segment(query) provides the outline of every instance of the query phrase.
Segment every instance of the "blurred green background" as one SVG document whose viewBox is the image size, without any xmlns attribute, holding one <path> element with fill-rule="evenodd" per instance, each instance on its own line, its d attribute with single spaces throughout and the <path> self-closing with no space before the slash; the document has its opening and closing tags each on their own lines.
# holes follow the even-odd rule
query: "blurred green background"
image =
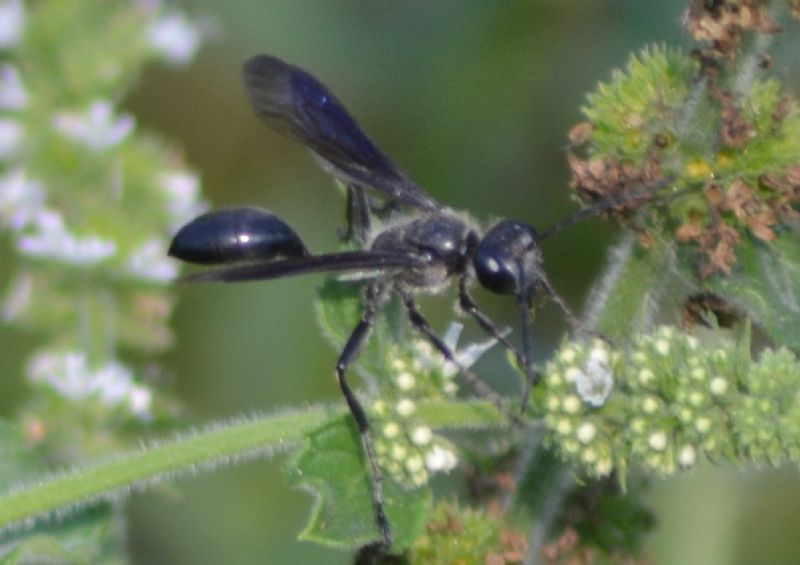
<svg viewBox="0 0 800 565">
<path fill-rule="evenodd" d="M 182 3 L 193 16 L 207 16 L 215 22 L 216 36 L 188 69 L 149 68 L 126 105 L 144 127 L 156 130 L 184 148 L 188 162 L 201 173 L 206 196 L 214 207 L 248 203 L 268 207 L 294 226 L 312 250 L 331 250 L 337 245 L 336 228 L 343 222 L 343 203 L 332 183 L 317 167 L 306 150 L 270 132 L 252 116 L 239 81 L 241 61 L 257 53 L 272 53 L 312 71 L 339 95 L 374 139 L 430 193 L 453 208 L 469 210 L 481 221 L 510 216 L 544 228 L 573 210 L 567 189 L 566 132 L 581 118 L 579 109 L 587 93 L 646 43 L 687 44 L 680 25 L 683 0 L 594 0 L 503 2 L 463 0 L 421 1 L 192 0 Z M 178 346 L 161 361 L 174 375 L 174 389 L 197 424 L 292 405 L 340 399 L 332 371 L 336 353 L 317 332 L 312 304 L 317 277 L 260 284 L 180 288 L 181 300 L 175 319 Z M 130 544 L 135 562 L 153 564 L 350 563 L 349 554 L 294 541 L 311 507 L 311 496 L 290 489 L 282 478 L 279 459 L 222 469 L 132 497 Z M 649 547 L 656 563 L 799 563 L 800 549 L 795 539 L 800 517 L 800 483 L 796 469 L 749 473 L 707 466 L 688 475 L 656 484 L 650 503 L 662 522 Z M 553 283 L 577 309 L 601 266 L 614 232 L 595 219 L 547 241 L 544 258 Z M 564 329 L 558 312 L 546 307 L 536 322 L 537 352 L 543 356 L 560 338 Z M 2 355 L 20 365 L 32 338 L 3 330 Z M 505 324 L 515 324 L 513 304 L 478 293 L 490 314 Z M 448 298 L 423 302 L 440 330 L 452 316 L 453 303 Z M 3 383 L 1 406 L 8 412 L 25 392 L 21 381 Z M 484 374 L 509 374 L 501 354 L 494 354 L 479 367 Z M 776 67 L 779 76 L 792 76 L 788 64 Z"/>
</svg>

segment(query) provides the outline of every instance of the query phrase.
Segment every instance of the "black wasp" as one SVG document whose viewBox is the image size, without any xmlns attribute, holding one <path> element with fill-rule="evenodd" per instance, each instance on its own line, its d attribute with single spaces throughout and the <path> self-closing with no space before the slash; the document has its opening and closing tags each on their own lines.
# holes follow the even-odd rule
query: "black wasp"
<svg viewBox="0 0 800 565">
<path fill-rule="evenodd" d="M 455 279 L 458 283 L 460 309 L 475 318 L 480 326 L 512 352 L 528 378 L 523 397 L 523 411 L 537 374 L 532 363 L 531 307 L 536 290 L 546 292 L 574 322 L 570 309 L 555 293 L 543 271 L 538 235 L 532 227 L 515 220 L 501 220 L 483 233 L 471 219 L 437 203 L 368 138 L 337 98 L 311 74 L 274 57 L 261 55 L 248 60 L 243 67 L 243 83 L 256 114 L 272 128 L 307 145 L 326 171 L 348 184 L 348 235 L 362 245 L 360 250 L 312 255 L 292 228 L 272 213 L 255 207 L 225 209 L 200 216 L 182 228 L 174 238 L 168 254 L 183 261 L 223 267 L 187 276 L 184 280 L 233 282 L 270 279 L 319 272 L 356 272 L 365 279 L 364 311 L 335 364 L 336 378 L 358 428 L 373 477 L 373 501 L 376 520 L 385 546 L 391 545 L 391 531 L 384 509 L 380 472 L 368 433 L 369 420 L 344 375 L 367 338 L 375 317 L 392 294 L 398 296 L 406 308 L 410 322 L 447 360 L 458 365 L 451 349 L 437 336 L 415 304 L 416 295 L 435 292 Z M 490 292 L 515 296 L 521 320 L 522 350 L 516 348 L 478 307 L 468 292 L 468 282 L 474 277 Z M 488 394 L 488 389 L 471 371 L 458 367 L 469 383 Z M 376 189 L 387 201 L 380 207 L 364 189 Z M 372 229 L 371 218 L 376 215 L 383 217 L 382 227 Z"/>
</svg>

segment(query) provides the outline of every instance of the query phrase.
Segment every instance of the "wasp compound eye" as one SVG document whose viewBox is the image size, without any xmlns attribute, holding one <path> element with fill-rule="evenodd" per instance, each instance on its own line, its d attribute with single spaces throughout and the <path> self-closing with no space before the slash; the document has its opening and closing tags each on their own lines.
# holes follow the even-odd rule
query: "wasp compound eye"
<svg viewBox="0 0 800 565">
<path fill-rule="evenodd" d="M 168 255 L 184 261 L 199 264 L 224 264 L 273 259 L 278 256 L 295 257 L 308 255 L 306 249 L 296 232 L 281 219 L 267 210 L 255 207 L 242 207 L 219 210 L 202 215 L 181 228 L 172 240 Z"/>
<path fill-rule="evenodd" d="M 538 242 L 536 232 L 529 226 L 513 220 L 505 220 L 496 225 L 488 231 L 477 247 L 473 259 L 473 265 L 480 284 L 486 289 L 499 294 L 519 294 L 524 281 L 528 279 L 528 271 L 538 265 L 539 259 Z"/>
</svg>

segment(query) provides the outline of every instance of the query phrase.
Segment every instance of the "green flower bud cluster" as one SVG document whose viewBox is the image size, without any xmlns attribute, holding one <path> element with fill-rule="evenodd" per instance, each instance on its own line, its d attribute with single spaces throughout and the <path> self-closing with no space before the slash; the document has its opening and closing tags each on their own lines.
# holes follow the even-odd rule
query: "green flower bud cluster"
<svg viewBox="0 0 800 565">
<path fill-rule="evenodd" d="M 521 563 L 527 552 L 527 540 L 523 534 L 510 527 L 504 516 L 444 503 L 440 503 L 434 508 L 424 532 L 416 541 L 409 554 L 409 562 L 414 563 Z"/>
<path fill-rule="evenodd" d="M 776 80 L 768 78 L 764 69 L 747 77 L 732 76 L 732 68 L 714 72 L 683 51 L 652 46 L 631 59 L 625 70 L 616 72 L 590 96 L 583 112 L 587 119 L 571 130 L 570 139 L 574 150 L 570 157 L 572 184 L 580 198 L 589 203 L 611 198 L 619 201 L 621 207 L 637 208 L 643 204 L 639 198 L 624 199 L 646 186 L 655 188 L 661 180 L 660 193 L 674 195 L 666 206 L 652 207 L 653 214 L 638 219 L 651 236 L 670 234 L 672 239 L 687 245 L 686 249 L 704 258 L 701 264 L 693 264 L 703 279 L 717 272 L 729 274 L 739 257 L 744 233 L 770 243 L 782 234 L 781 226 L 795 220 L 800 170 L 800 107 L 793 93 Z"/>
<path fill-rule="evenodd" d="M 763 352 L 758 363 L 752 365 L 750 369 L 743 377 L 742 386 L 750 392 L 737 405 L 736 418 L 732 420 L 733 428 L 738 443 L 746 456 L 758 462 L 778 464 L 787 459 L 794 461 L 800 461 L 800 368 L 794 355 L 788 349 L 768 350 Z"/>
<path fill-rule="evenodd" d="M 534 403 L 543 415 L 544 423 L 551 432 L 550 438 L 558 447 L 564 457 L 579 463 L 593 475 L 600 476 L 608 475 L 614 469 L 614 436 L 617 426 L 613 420 L 605 416 L 606 410 L 601 409 L 608 401 L 614 385 L 614 375 L 621 371 L 619 354 L 613 353 L 607 343 L 599 339 L 588 343 L 565 345 L 554 359 L 546 367 L 542 381 L 535 390 Z"/>
<path fill-rule="evenodd" d="M 666 325 L 651 334 L 638 337 L 627 352 L 617 352 L 601 339 L 583 343 L 567 343 L 545 369 L 544 378 L 536 393 L 535 402 L 550 433 L 549 438 L 565 459 L 575 462 L 591 476 L 606 476 L 615 468 L 621 472 L 633 464 L 665 475 L 691 467 L 704 455 L 714 460 L 753 461 L 777 463 L 800 458 L 800 362 L 787 350 L 766 350 L 757 362 L 750 361 L 746 344 L 738 345 L 729 339 L 703 346 L 696 338 Z"/>
<path fill-rule="evenodd" d="M 410 340 L 404 345 L 392 344 L 388 360 L 387 375 L 381 381 L 381 398 L 373 402 L 370 412 L 376 455 L 381 466 L 394 481 L 411 489 L 424 485 L 433 473 L 451 471 L 458 462 L 455 449 L 447 440 L 433 434 L 431 428 L 417 421 L 415 415 L 417 402 L 423 399 L 440 398 L 454 394 L 455 388 L 452 377 L 447 375 L 438 353 L 434 351 L 426 341 Z"/>
</svg>

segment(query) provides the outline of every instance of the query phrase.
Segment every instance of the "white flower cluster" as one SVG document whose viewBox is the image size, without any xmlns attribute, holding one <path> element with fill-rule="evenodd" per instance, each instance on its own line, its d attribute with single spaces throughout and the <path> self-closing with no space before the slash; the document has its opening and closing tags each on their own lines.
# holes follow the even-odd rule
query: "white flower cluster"
<svg viewBox="0 0 800 565">
<path fill-rule="evenodd" d="M 2 0 L 0 3 L 0 49 L 8 49 L 16 46 L 19 42 L 24 31 L 26 16 L 22 0 Z"/>
<path fill-rule="evenodd" d="M 50 259 L 67 264 L 87 266 L 99 263 L 115 255 L 117 251 L 117 246 L 115 242 L 96 236 L 77 236 L 68 230 L 60 213 L 46 209 L 40 209 L 33 217 L 31 223 L 31 230 L 23 232 L 17 239 L 17 247 L 20 253 L 32 257 Z"/>
<path fill-rule="evenodd" d="M 167 244 L 165 240 L 160 238 L 151 238 L 132 251 L 127 262 L 127 270 L 138 279 L 166 283 L 175 279 L 178 273 L 178 265 L 167 257 Z"/>
<path fill-rule="evenodd" d="M 451 471 L 457 464 L 458 460 L 454 449 L 447 441 L 434 435 L 432 430 L 427 426 L 415 423 L 413 417 L 416 407 L 415 403 L 407 398 L 402 398 L 391 407 L 383 401 L 378 401 L 373 404 L 372 413 L 381 424 L 375 428 L 380 432 L 374 436 L 375 451 L 381 466 L 395 481 L 413 488 L 421 486 L 427 482 L 431 474 Z"/>
<path fill-rule="evenodd" d="M 704 347 L 696 338 L 674 327 L 664 326 L 649 334 L 636 336 L 625 355 L 612 350 L 603 342 L 567 344 L 547 367 L 543 381 L 536 392 L 536 403 L 550 432 L 550 438 L 565 458 L 577 463 L 593 476 L 607 475 L 616 466 L 621 472 L 635 465 L 666 476 L 692 467 L 702 458 L 778 463 L 800 460 L 800 372 L 797 357 L 787 350 L 765 351 L 757 363 L 747 358 L 748 344 L 719 339 Z"/>
<path fill-rule="evenodd" d="M 613 375 L 611 369 L 610 351 L 608 345 L 601 340 L 596 340 L 582 366 L 571 366 L 566 369 L 564 377 L 567 382 L 573 384 L 575 389 L 582 401 L 594 407 L 599 407 L 603 405 L 611 392 L 613 387 Z M 566 348 L 560 354 L 561 360 L 567 363 L 573 363 L 577 356 L 574 349 Z"/>
<path fill-rule="evenodd" d="M 111 100 L 98 99 L 91 102 L 85 110 L 71 111 L 64 111 L 56 114 L 53 120 L 53 126 L 60 133 L 69 139 L 83 145 L 93 152 L 101 152 L 114 147 L 125 141 L 134 130 L 135 120 L 131 115 L 114 116 L 114 108 Z"/>
<path fill-rule="evenodd" d="M 14 232 L 18 232 L 26 226 L 34 223 L 36 215 L 42 208 L 45 198 L 45 191 L 39 183 L 28 178 L 25 172 L 22 168 L 17 167 L 10 170 L 0 176 L 0 221 Z"/>
<path fill-rule="evenodd" d="M 377 433 L 374 438 L 376 454 L 382 467 L 397 482 L 414 487 L 424 484 L 432 473 L 451 471 L 457 464 L 458 460 L 454 447 L 444 439 L 435 435 L 428 426 L 418 423 L 414 418 L 416 410 L 416 399 L 450 396 L 458 392 L 454 377 L 458 372 L 458 368 L 445 360 L 427 341 L 414 340 L 409 352 L 398 352 L 390 363 L 391 379 L 395 396 L 392 400 L 378 400 L 373 404 L 371 414 L 375 420 Z M 466 369 L 474 364 L 482 354 L 497 342 L 493 339 L 459 348 L 457 343 L 463 329 L 462 324 L 452 323 L 446 331 L 443 341 L 453 352 L 458 364 Z"/>
<path fill-rule="evenodd" d="M 16 68 L 7 64 L 0 67 L 0 109 L 7 110 L 20 110 L 25 108 L 28 102 L 28 94 L 23 84 L 19 73 Z"/>
<path fill-rule="evenodd" d="M 546 370 L 542 389 L 544 393 L 543 406 L 545 424 L 553 431 L 563 454 L 578 460 L 596 476 L 607 476 L 614 468 L 613 454 L 608 444 L 605 427 L 599 411 L 606 403 L 614 387 L 614 375 L 618 368 L 619 356 L 613 352 L 605 341 L 596 339 L 589 343 L 573 344 L 565 346 L 554 361 L 549 364 Z"/>
<path fill-rule="evenodd" d="M 33 358 L 28 367 L 28 376 L 34 382 L 47 386 L 57 394 L 70 401 L 95 400 L 110 408 L 123 408 L 136 417 L 147 419 L 151 418 L 152 390 L 135 382 L 132 370 L 116 361 L 109 362 L 102 366 L 94 368 L 90 367 L 85 353 L 78 351 L 66 351 L 64 352 L 41 352 Z"/>
<path fill-rule="evenodd" d="M 66 219 L 59 210 L 47 207 L 47 189 L 36 179 L 31 177 L 22 165 L 18 164 L 5 170 L 0 179 L 0 223 L 14 232 L 20 252 L 31 257 L 43 258 L 73 265 L 92 265 L 120 255 L 117 244 L 105 237 L 86 233 L 76 234 L 68 228 Z M 58 134 L 93 153 L 101 153 L 117 148 L 131 137 L 135 129 L 135 119 L 127 114 L 119 114 L 110 98 L 96 98 L 82 107 L 57 111 L 51 118 L 52 127 Z M 166 61 L 176 64 L 187 64 L 195 55 L 203 39 L 201 27 L 179 12 L 167 10 L 159 0 L 140 0 L 138 7 L 150 21 L 145 30 L 145 41 Z M 25 133 L 18 114 L 28 108 L 31 95 L 25 84 L 24 76 L 17 67 L 7 63 L 0 66 L 0 161 L 8 161 L 24 154 Z M 204 207 L 199 199 L 199 182 L 195 175 L 183 169 L 166 170 L 155 182 L 163 192 L 170 223 L 169 230 L 173 231 L 203 211 Z M 150 238 L 120 258 L 124 269 L 138 279 L 163 282 L 174 279 L 178 268 L 165 258 L 168 241 Z M 13 49 L 25 34 L 27 20 L 24 3 L 20 0 L 0 0 L 0 49 Z"/>
<path fill-rule="evenodd" d="M 0 50 L 6 50 L 15 47 L 19 42 L 24 34 L 26 16 L 22 0 L 0 0 Z M 21 110 L 27 103 L 27 95 L 17 70 L 13 67 L 7 64 L 0 67 L 0 111 Z M 4 113 L 0 118 L 0 160 L 6 160 L 16 155 L 23 138 L 23 130 L 18 120 Z"/>
<path fill-rule="evenodd" d="M 193 59 L 203 39 L 203 34 L 200 27 L 178 12 L 167 12 L 151 22 L 146 31 L 146 39 L 149 44 L 167 63 L 178 66 L 187 64 Z"/>
<path fill-rule="evenodd" d="M 157 182 L 165 197 L 167 211 L 170 217 L 170 231 L 175 232 L 182 226 L 205 211 L 208 206 L 200 200 L 200 181 L 197 175 L 188 171 L 175 169 L 164 173 L 158 178 Z"/>
<path fill-rule="evenodd" d="M 170 282 L 177 275 L 177 265 L 167 257 L 166 235 L 203 210 L 196 176 L 173 164 L 169 155 L 156 154 L 154 141 L 137 135 L 134 117 L 122 111 L 115 101 L 128 81 L 120 74 L 138 72 L 140 64 L 155 56 L 174 64 L 187 64 L 195 54 L 203 39 L 200 28 L 175 11 L 169 11 L 159 0 L 135 0 L 130 6 L 120 4 L 119 14 L 126 14 L 129 20 L 146 22 L 142 29 L 96 30 L 101 41 L 112 33 L 137 33 L 124 60 L 112 61 L 116 54 L 97 51 L 76 66 L 68 56 L 71 37 L 59 37 L 60 27 L 47 26 L 47 18 L 26 13 L 26 7 L 33 4 L 22 0 L 0 0 L 0 229 L 12 240 L 19 254 L 28 259 L 12 277 L 0 313 L 3 319 L 40 326 L 52 323 L 52 319 L 74 321 L 75 310 L 86 306 L 74 302 L 75 284 L 88 296 L 94 291 L 85 278 L 59 277 L 52 285 L 54 265 L 87 268 L 99 266 L 112 276 L 98 281 L 127 276 L 149 282 Z M 154 393 L 136 380 L 132 370 L 110 355 L 104 359 L 90 359 L 76 348 L 38 354 L 27 367 L 30 379 L 67 400 L 90 400 L 140 418 L 150 418 Z M 171 300 L 151 288 L 132 291 L 129 285 L 119 291 L 119 301 L 103 312 L 120 326 L 119 339 L 138 344 L 146 339 L 131 337 L 133 326 L 138 333 L 158 336 L 169 333 L 164 326 Z M 14 51 L 20 44 L 35 49 L 57 48 L 71 63 L 71 72 L 52 74 L 59 61 L 21 60 Z M 78 84 L 81 88 L 70 93 L 87 92 L 81 100 L 56 90 Z M 161 346 L 170 339 L 148 337 L 148 346 Z M 41 91 L 37 75 L 54 79 Z M 148 311 L 142 304 L 149 300 L 163 308 Z M 136 209 L 130 203 L 151 203 L 152 209 Z M 115 205 L 125 206 L 125 211 L 111 210 Z M 131 20 L 131 9 L 141 11 Z M 85 43 L 82 33 L 77 47 Z M 107 217 L 97 210 L 109 210 Z M 104 331 L 105 325 L 91 331 Z"/>
</svg>

